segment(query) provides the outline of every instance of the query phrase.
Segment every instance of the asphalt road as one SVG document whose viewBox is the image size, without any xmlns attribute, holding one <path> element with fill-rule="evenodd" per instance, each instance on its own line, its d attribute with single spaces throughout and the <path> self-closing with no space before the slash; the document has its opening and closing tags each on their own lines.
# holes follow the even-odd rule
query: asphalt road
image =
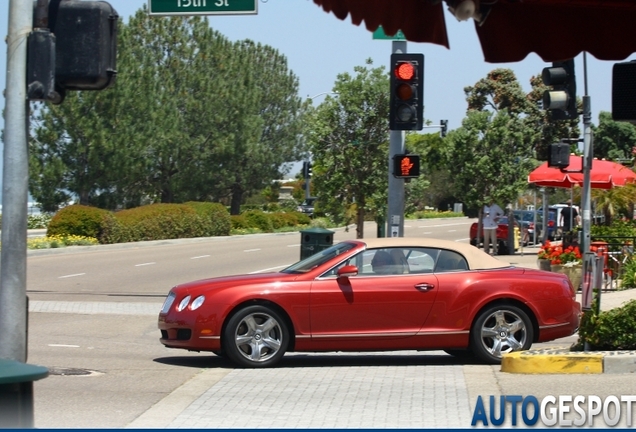
<svg viewBox="0 0 636 432">
<path fill-rule="evenodd" d="M 191 419 L 183 416 L 216 383 L 243 385 L 243 379 L 257 387 L 269 388 L 284 377 L 307 370 L 305 382 L 289 382 L 295 388 L 309 386 L 316 375 L 357 374 L 347 388 L 341 387 L 353 401 L 369 397 L 363 386 L 375 374 L 385 370 L 387 377 L 376 384 L 392 391 L 406 391 L 402 380 L 389 377 L 393 373 L 431 373 L 426 392 L 439 412 L 453 412 L 456 401 L 455 386 L 447 377 L 460 379 L 467 398 L 465 403 L 474 408 L 477 396 L 525 394 L 540 397 L 551 394 L 593 394 L 601 396 L 633 393 L 636 382 L 634 375 L 522 375 L 501 373 L 499 367 L 466 363 L 442 352 L 416 353 L 294 355 L 285 358 L 280 368 L 253 376 L 248 372 L 235 371 L 230 363 L 217 356 L 164 348 L 158 341 L 157 314 L 164 297 L 173 284 L 201 278 L 238 273 L 263 272 L 283 268 L 300 258 L 300 233 L 154 242 L 29 252 L 27 263 L 28 296 L 32 306 L 49 307 L 46 311 L 29 313 L 27 362 L 49 367 L 50 376 L 34 383 L 35 428 L 185 427 Z M 409 221 L 405 228 L 407 237 L 425 236 L 466 242 L 471 219 L 445 220 Z M 252 419 L 247 401 L 241 401 L 229 415 Z M 335 241 L 355 237 L 355 228 L 348 231 L 336 230 Z M 375 237 L 375 224 L 364 226 L 368 237 Z M 335 417 L 332 427 L 352 427 Z M 91 311 L 75 310 L 78 304 L 96 306 Z M 257 418 L 244 427 L 265 427 Z M 218 412 L 210 414 L 207 425 L 215 425 Z M 570 345 L 577 337 L 571 337 L 554 343 Z M 281 389 L 270 397 L 282 398 L 287 390 Z M 379 428 L 394 424 L 389 416 L 385 425 L 375 423 Z M 245 391 L 239 388 L 235 397 L 246 397 Z M 282 409 L 278 398 L 270 409 Z M 468 427 L 464 411 L 460 427 Z M 128 314 L 126 306 L 139 307 Z M 440 422 L 446 414 L 438 414 L 435 419 Z"/>
<path fill-rule="evenodd" d="M 29 313 L 27 362 L 49 367 L 50 377 L 34 382 L 35 426 L 39 428 L 119 428 L 127 425 L 203 369 L 218 368 L 220 372 L 232 370 L 232 365 L 213 355 L 166 349 L 159 342 L 159 332 L 156 325 L 158 311 L 165 296 L 173 285 L 196 279 L 232 274 L 273 271 L 292 264 L 300 258 L 300 233 L 292 233 L 181 240 L 29 251 L 27 261 L 27 294 L 31 305 L 59 307 L 50 313 Z M 425 236 L 467 241 L 467 234 L 471 221 L 467 219 L 410 221 L 405 227 L 406 236 Z M 104 311 L 104 303 L 119 305 L 148 303 L 142 314 L 121 315 Z M 355 238 L 355 227 L 349 230 L 335 229 L 334 242 Z M 73 312 L 79 302 L 103 305 L 93 313 Z M 365 236 L 376 236 L 375 223 L 365 225 Z M 449 356 L 442 356 L 441 363 L 455 360 Z"/>
</svg>

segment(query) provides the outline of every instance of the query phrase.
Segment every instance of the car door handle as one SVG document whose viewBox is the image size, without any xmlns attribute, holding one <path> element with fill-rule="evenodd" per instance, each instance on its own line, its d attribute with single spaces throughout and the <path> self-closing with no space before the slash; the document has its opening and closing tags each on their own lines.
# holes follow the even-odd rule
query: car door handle
<svg viewBox="0 0 636 432">
<path fill-rule="evenodd" d="M 420 283 L 422 284 L 417 284 L 416 283 L 415 288 L 421 291 L 429 291 L 435 288 L 433 284 L 425 283 Z"/>
</svg>

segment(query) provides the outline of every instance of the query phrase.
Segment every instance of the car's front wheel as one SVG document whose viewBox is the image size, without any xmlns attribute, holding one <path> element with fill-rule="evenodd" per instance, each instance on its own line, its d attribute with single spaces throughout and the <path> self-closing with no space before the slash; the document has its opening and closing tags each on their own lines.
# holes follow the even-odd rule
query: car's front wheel
<svg viewBox="0 0 636 432">
<path fill-rule="evenodd" d="M 281 359 L 287 348 L 289 340 L 289 331 L 284 321 L 278 313 L 268 306 L 255 305 L 246 307 L 240 310 L 230 318 L 224 332 L 223 350 L 230 360 L 243 367 L 257 368 L 273 366 Z"/>
<path fill-rule="evenodd" d="M 533 329 L 531 321 L 527 314 L 521 309 L 512 305 L 495 305 L 487 308 L 480 313 L 474 323 L 471 333 L 471 348 L 477 357 L 488 364 L 497 364 L 501 362 L 503 354 L 514 351 L 530 349 L 533 339 Z"/>
</svg>

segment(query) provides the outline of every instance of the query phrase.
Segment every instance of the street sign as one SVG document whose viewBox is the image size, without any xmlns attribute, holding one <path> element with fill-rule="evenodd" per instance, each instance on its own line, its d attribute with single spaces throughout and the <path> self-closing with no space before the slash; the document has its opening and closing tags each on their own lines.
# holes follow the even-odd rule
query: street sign
<svg viewBox="0 0 636 432">
<path fill-rule="evenodd" d="M 149 15 L 232 15 L 257 14 L 257 0 L 148 0 Z"/>
<path fill-rule="evenodd" d="M 392 36 L 387 35 L 384 31 L 381 25 L 373 32 L 373 39 L 388 40 L 406 40 L 405 36 L 401 30 L 398 30 L 396 34 Z"/>
</svg>

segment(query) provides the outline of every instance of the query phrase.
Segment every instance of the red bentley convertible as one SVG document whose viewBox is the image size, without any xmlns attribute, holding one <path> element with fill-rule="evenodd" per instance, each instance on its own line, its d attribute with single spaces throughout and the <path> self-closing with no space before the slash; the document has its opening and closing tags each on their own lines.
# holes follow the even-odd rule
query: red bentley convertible
<svg viewBox="0 0 636 432">
<path fill-rule="evenodd" d="M 566 275 L 511 266 L 470 245 L 444 240 L 413 238 L 380 238 L 342 242 L 275 273 L 220 277 L 187 283 L 171 289 L 159 314 L 160 341 L 167 347 L 198 351 L 210 351 L 228 358 L 242 367 L 266 367 L 275 365 L 286 352 L 421 350 L 443 350 L 454 355 L 473 355 L 487 363 L 499 363 L 504 353 L 527 349 L 535 342 L 543 342 L 571 335 L 579 328 L 580 306 L 575 299 L 575 291 Z"/>
</svg>

